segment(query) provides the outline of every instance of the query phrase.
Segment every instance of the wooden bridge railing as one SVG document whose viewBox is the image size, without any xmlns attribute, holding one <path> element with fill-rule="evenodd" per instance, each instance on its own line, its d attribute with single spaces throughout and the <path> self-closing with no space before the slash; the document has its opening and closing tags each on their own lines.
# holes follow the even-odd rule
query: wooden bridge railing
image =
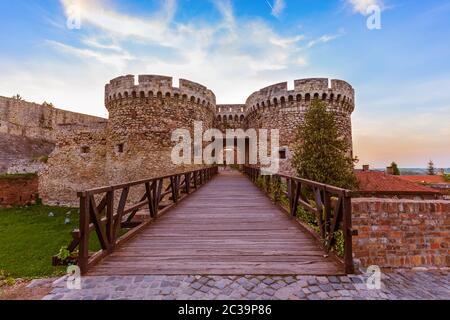
<svg viewBox="0 0 450 320">
<path fill-rule="evenodd" d="M 113 251 L 119 245 L 129 239 L 163 213 L 210 180 L 218 173 L 218 166 L 145 180 L 131 182 L 124 184 L 93 189 L 77 193 L 80 200 L 80 222 L 79 229 L 72 232 L 73 240 L 67 250 L 72 253 L 78 248 L 77 263 L 83 273 L 91 266 Z M 94 230 L 102 249 L 91 256 L 89 252 L 90 236 Z M 141 198 L 136 202 L 130 199 L 131 189 L 144 190 Z M 142 209 L 148 207 L 149 217 L 142 221 L 136 220 L 136 214 Z M 115 206 L 116 195 L 119 201 Z M 122 231 L 128 231 L 122 235 Z"/>
<path fill-rule="evenodd" d="M 288 207 L 289 213 L 292 217 L 297 217 L 298 212 L 300 207 L 308 212 L 313 214 L 318 228 L 318 235 L 322 241 L 325 251 L 329 253 L 338 240 L 336 235 L 339 230 L 342 230 L 344 245 L 343 259 L 344 259 L 345 272 L 349 274 L 354 273 L 354 269 L 352 247 L 352 241 L 353 229 L 352 231 L 351 202 L 352 192 L 348 190 L 338 188 L 308 180 L 290 176 L 282 175 L 262 175 L 260 169 L 255 167 L 245 166 L 244 169 L 245 174 L 256 184 L 260 184 L 267 193 L 273 193 L 276 202 L 282 202 L 281 197 L 285 197 L 285 207 Z"/>
</svg>

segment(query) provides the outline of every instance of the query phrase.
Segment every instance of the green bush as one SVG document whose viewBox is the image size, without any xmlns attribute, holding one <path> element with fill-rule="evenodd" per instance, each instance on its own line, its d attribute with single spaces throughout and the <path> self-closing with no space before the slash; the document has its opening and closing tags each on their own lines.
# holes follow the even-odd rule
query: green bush
<svg viewBox="0 0 450 320">
<path fill-rule="evenodd" d="M 342 230 L 338 230 L 338 231 L 334 233 L 334 237 L 335 241 L 333 248 L 333 251 L 340 257 L 344 257 L 345 251 L 345 241 L 344 234 Z"/>
<path fill-rule="evenodd" d="M 15 284 L 15 279 L 12 277 L 11 277 L 9 273 L 4 270 L 0 270 L 0 287 L 5 286 L 11 286 Z"/>
<path fill-rule="evenodd" d="M 305 209 L 301 206 L 299 206 L 297 210 L 297 215 L 299 219 L 307 224 L 315 230 L 315 231 L 320 232 L 316 217 L 314 214 L 309 211 Z"/>
<path fill-rule="evenodd" d="M 45 164 L 49 163 L 48 162 L 49 157 L 47 156 L 36 156 L 38 157 L 33 157 L 32 160 L 36 162 L 40 162 Z"/>
</svg>

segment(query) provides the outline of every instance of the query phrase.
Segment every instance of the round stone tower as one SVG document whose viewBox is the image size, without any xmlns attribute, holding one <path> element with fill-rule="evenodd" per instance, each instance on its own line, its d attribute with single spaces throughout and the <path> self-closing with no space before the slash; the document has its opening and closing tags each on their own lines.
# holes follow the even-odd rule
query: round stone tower
<svg viewBox="0 0 450 320">
<path fill-rule="evenodd" d="M 336 116 L 342 136 L 352 142 L 352 129 L 351 116 L 355 108 L 355 92 L 351 85 L 344 81 L 340 80 L 329 80 L 325 78 L 313 78 L 294 81 L 294 90 L 288 90 L 288 82 L 272 85 L 252 94 L 246 101 L 246 128 L 265 129 L 280 129 L 280 145 L 282 148 L 282 154 L 286 156 L 286 161 L 282 161 L 282 171 L 286 172 L 290 171 L 289 165 L 289 161 L 292 155 L 292 149 L 295 143 L 296 135 L 298 127 L 302 122 L 306 111 L 314 99 L 318 99 L 323 101 L 328 105 L 328 110 L 333 112 Z"/>
<path fill-rule="evenodd" d="M 216 99 L 212 91 L 201 85 L 187 80 L 180 80 L 178 88 L 173 86 L 171 77 L 152 75 L 140 75 L 136 85 L 134 75 L 128 75 L 111 80 L 105 89 L 105 105 L 109 112 L 109 119 L 107 137 L 106 169 L 110 183 L 118 183 L 179 172 L 194 168 L 191 166 L 177 166 L 172 163 L 171 158 L 172 147 L 176 144 L 171 142 L 172 132 L 177 129 L 188 129 L 193 136 L 194 121 L 202 121 L 204 130 L 211 128 L 215 119 Z"/>
</svg>

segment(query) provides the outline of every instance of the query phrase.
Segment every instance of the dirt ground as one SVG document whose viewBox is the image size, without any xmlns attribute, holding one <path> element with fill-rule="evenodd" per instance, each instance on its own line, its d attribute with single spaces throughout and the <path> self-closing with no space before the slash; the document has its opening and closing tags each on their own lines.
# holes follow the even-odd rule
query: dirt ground
<svg viewBox="0 0 450 320">
<path fill-rule="evenodd" d="M 45 296 L 51 292 L 52 288 L 52 283 L 56 278 L 54 279 L 47 279 L 43 281 L 38 285 L 31 288 L 27 287 L 31 284 L 32 280 L 19 280 L 12 286 L 4 286 L 0 287 L 0 301 L 3 300 L 41 300 Z"/>
</svg>

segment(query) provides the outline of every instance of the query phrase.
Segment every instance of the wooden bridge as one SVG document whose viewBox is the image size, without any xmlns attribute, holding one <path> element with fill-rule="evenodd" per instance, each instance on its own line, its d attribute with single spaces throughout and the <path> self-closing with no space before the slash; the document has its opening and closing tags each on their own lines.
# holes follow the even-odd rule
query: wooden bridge
<svg viewBox="0 0 450 320">
<path fill-rule="evenodd" d="M 73 232 L 74 239 L 68 250 L 74 251 L 79 246 L 78 263 L 84 273 L 91 275 L 334 275 L 352 272 L 351 255 L 351 223 L 345 217 L 349 210 L 346 191 L 305 180 L 282 176 L 262 177 L 258 169 L 246 168 L 247 177 L 238 171 L 220 171 L 216 167 L 203 170 L 122 185 L 91 190 L 80 193 L 80 229 Z M 316 236 L 295 219 L 298 205 L 317 215 L 320 232 Z M 336 230 L 344 228 L 345 252 L 344 261 L 329 251 L 335 242 Z M 88 252 L 90 234 L 96 232 L 103 250 L 95 253 Z M 144 194 L 136 204 L 130 205 L 131 188 L 142 188 Z M 315 208 L 305 198 L 304 186 L 310 187 L 316 201 Z M 278 203 L 284 195 L 287 201 L 288 213 Z M 271 200 L 263 190 L 269 191 L 276 196 Z M 278 200 L 276 195 L 277 185 L 279 191 Z M 120 198 L 118 205 L 113 204 Z M 252 181 L 259 184 L 259 189 Z"/>
</svg>

